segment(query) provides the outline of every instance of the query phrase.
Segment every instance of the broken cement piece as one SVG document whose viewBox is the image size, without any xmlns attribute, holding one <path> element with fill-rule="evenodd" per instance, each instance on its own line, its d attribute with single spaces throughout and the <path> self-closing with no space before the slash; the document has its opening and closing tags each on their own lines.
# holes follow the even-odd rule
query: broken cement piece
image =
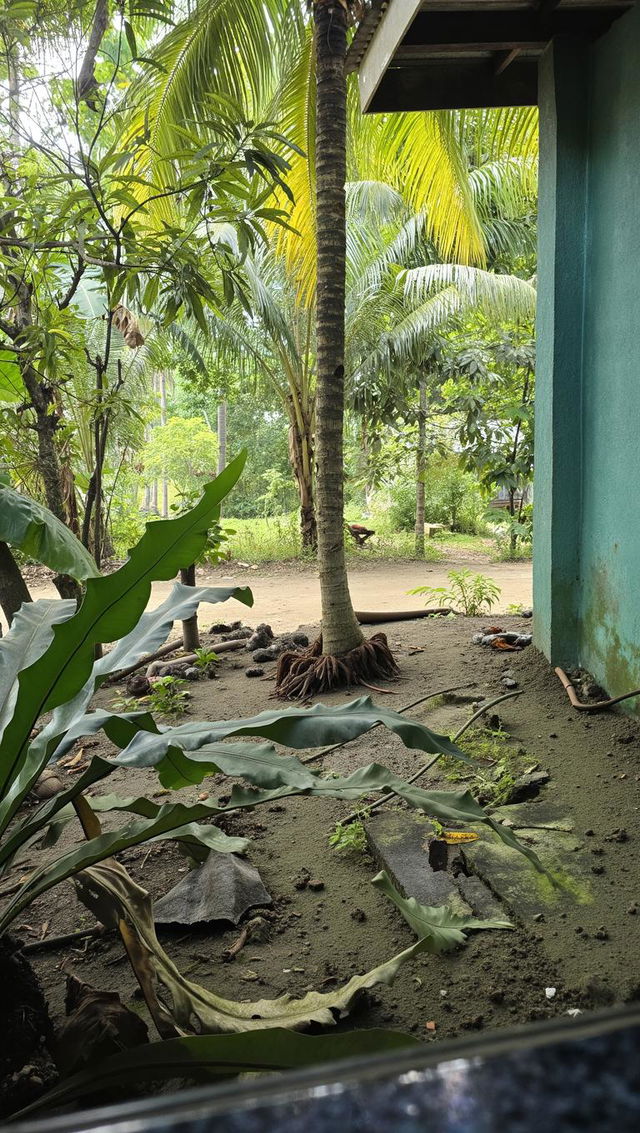
<svg viewBox="0 0 640 1133">
<path fill-rule="evenodd" d="M 192 870 L 154 905 L 154 919 L 157 924 L 191 924 L 221 920 L 229 921 L 236 924 L 249 908 L 271 904 L 272 898 L 265 888 L 257 870 L 234 854 L 224 854 L 212 850 L 203 864 Z"/>
<path fill-rule="evenodd" d="M 377 863 L 386 870 L 393 883 L 405 897 L 414 897 L 419 903 L 429 906 L 449 905 L 456 913 L 470 915 L 471 908 L 461 896 L 453 876 L 445 870 L 433 870 L 429 863 L 429 840 L 434 833 L 432 825 L 427 818 L 400 809 L 377 814 L 365 822 L 365 831 L 369 848 Z"/>
</svg>

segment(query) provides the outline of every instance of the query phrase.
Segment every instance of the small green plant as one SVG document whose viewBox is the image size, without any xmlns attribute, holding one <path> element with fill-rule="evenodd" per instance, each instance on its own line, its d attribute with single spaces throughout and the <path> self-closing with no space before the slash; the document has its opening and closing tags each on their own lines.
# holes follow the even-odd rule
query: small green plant
<svg viewBox="0 0 640 1133">
<path fill-rule="evenodd" d="M 492 579 L 479 573 L 475 574 L 467 568 L 456 571 L 449 571 L 448 576 L 450 587 L 437 587 L 421 586 L 408 591 L 410 595 L 417 594 L 425 596 L 429 600 L 436 600 L 443 605 L 450 605 L 466 616 L 477 616 L 490 611 L 500 597 L 501 589 Z"/>
<path fill-rule="evenodd" d="M 172 676 L 165 676 L 157 679 L 149 696 L 149 702 L 153 711 L 167 717 L 178 717 L 184 715 L 188 710 L 188 702 L 191 694 L 185 690 L 186 680 Z"/>
<path fill-rule="evenodd" d="M 110 702 L 110 707 L 115 711 L 121 713 L 127 713 L 139 711 L 141 704 L 148 703 L 148 697 L 118 697 Z"/>
<path fill-rule="evenodd" d="M 195 650 L 195 659 L 193 663 L 195 667 L 205 673 L 219 660 L 218 656 L 214 650 L 205 647 L 201 647 Z"/>
<path fill-rule="evenodd" d="M 328 839 L 330 846 L 340 852 L 363 852 L 366 847 L 366 838 L 364 826 L 362 819 L 367 816 L 367 812 L 362 812 L 362 817 L 346 825 L 340 822 L 336 824 Z"/>
<path fill-rule="evenodd" d="M 511 615 L 519 615 L 523 612 L 524 607 L 522 603 L 510 603 L 507 607 L 507 613 Z"/>
</svg>

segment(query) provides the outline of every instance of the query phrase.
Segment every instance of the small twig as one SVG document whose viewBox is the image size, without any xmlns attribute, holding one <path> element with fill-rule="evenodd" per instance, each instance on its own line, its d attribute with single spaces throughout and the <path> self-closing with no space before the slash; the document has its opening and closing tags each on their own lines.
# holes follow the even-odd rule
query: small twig
<svg viewBox="0 0 640 1133">
<path fill-rule="evenodd" d="M 27 953 L 52 949 L 85 938 L 89 938 L 101 936 L 105 930 L 101 924 L 91 929 L 86 929 L 78 930 L 52 937 L 48 937 L 25 944 L 21 946 L 21 951 Z"/>
<path fill-rule="evenodd" d="M 504 694 L 481 706 L 473 715 L 458 731 L 452 739 L 453 744 L 457 741 L 473 722 L 497 704 L 505 700 L 520 695 L 525 690 L 518 690 Z M 418 768 L 416 772 L 405 781 L 409 784 L 414 783 L 436 763 L 441 757 L 442 753 L 438 753 L 427 763 Z M 395 792 L 390 792 L 364 808 L 369 814 L 382 806 L 396 797 Z M 341 821 L 341 825 L 345 826 L 359 819 L 363 808 L 353 812 Z"/>
<path fill-rule="evenodd" d="M 374 692 L 389 695 L 397 695 L 397 692 L 395 690 L 389 689 L 384 688 L 370 684 L 363 680 L 358 681 L 358 683 L 361 686 L 368 688 Z"/>
<path fill-rule="evenodd" d="M 249 925 L 246 925 L 242 930 L 239 936 L 234 943 L 223 951 L 222 958 L 224 962 L 229 962 L 235 959 L 235 958 L 244 947 L 250 935 Z"/>
<path fill-rule="evenodd" d="M 249 939 L 264 925 L 264 918 L 257 916 L 248 921 L 241 931 L 240 935 L 233 944 L 223 951 L 222 958 L 224 962 L 228 962 L 233 961 L 238 954 L 244 947 Z"/>
<path fill-rule="evenodd" d="M 397 710 L 401 714 L 402 714 L 427 701 L 438 697 L 464 689 L 475 687 L 474 682 L 469 682 L 465 684 L 444 689 L 433 692 L 421 697 Z M 343 747 L 353 740 L 346 740 L 330 746 L 300 761 L 302 763 L 306 764 L 321 758 L 330 753 Z M 381 726 L 379 723 L 376 723 L 367 734 Z"/>
</svg>

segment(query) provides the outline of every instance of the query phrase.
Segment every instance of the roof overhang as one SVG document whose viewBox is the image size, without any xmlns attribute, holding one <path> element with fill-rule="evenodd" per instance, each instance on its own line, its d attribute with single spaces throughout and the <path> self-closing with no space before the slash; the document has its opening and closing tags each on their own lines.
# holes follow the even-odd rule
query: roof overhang
<svg viewBox="0 0 640 1133">
<path fill-rule="evenodd" d="M 358 70 L 361 106 L 364 112 L 379 112 L 531 105 L 537 104 L 537 75 L 539 58 L 555 36 L 591 41 L 605 33 L 615 19 L 634 4 L 634 0 L 371 0 L 349 49 L 348 70 Z"/>
</svg>

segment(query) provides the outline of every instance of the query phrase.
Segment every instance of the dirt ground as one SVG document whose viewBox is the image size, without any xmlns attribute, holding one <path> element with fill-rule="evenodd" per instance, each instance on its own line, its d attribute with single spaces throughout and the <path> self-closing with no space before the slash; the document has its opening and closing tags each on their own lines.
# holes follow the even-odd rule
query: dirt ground
<svg viewBox="0 0 640 1133">
<path fill-rule="evenodd" d="M 394 1027 L 430 1041 L 640 998 L 640 889 L 636 839 L 640 801 L 640 725 L 617 711 L 590 716 L 574 712 L 547 662 L 532 646 L 506 659 L 470 642 L 486 618 L 402 622 L 385 627 L 402 672 L 400 678 L 380 700 L 396 710 L 431 691 L 466 684 L 476 700 L 501 695 L 501 673 L 507 663 L 524 694 L 500 706 L 501 721 L 515 744 L 551 775 L 540 798 L 560 807 L 577 838 L 576 860 L 590 880 L 579 901 L 564 894 L 554 906 L 540 901 L 538 914 L 514 919 L 515 930 L 472 933 L 466 946 L 446 956 L 424 955 L 403 966 L 394 986 L 377 989 L 340 1027 Z M 354 974 L 368 970 L 413 943 L 412 932 L 396 910 L 369 882 L 378 868 L 366 852 L 337 852 L 328 845 L 328 834 L 351 807 L 338 801 L 298 798 L 224 820 L 225 831 L 251 837 L 248 859 L 258 868 L 273 899 L 268 940 L 249 943 L 233 963 L 222 963 L 222 952 L 238 937 L 238 928 L 213 923 L 197 929 L 161 929 L 159 935 L 174 961 L 195 980 L 234 999 L 254 999 L 334 987 Z M 31 954 L 55 1017 L 62 1016 L 65 965 L 96 987 L 117 989 L 126 1003 L 143 1010 L 119 941 L 110 935 L 86 944 Z M 245 677 L 246 661 L 230 655 L 222 664 L 218 679 L 192 684 L 191 719 L 249 716 L 273 705 L 271 681 Z M 406 750 L 398 739 L 379 729 L 319 762 L 322 770 L 346 773 L 376 760 L 404 777 L 416 768 L 421 753 Z M 16 934 L 29 941 L 43 929 L 52 937 L 94 923 L 77 900 L 71 883 L 65 883 L 29 909 L 29 923 Z M 164 843 L 122 855 L 134 877 L 157 898 L 184 876 L 185 860 L 171 844 Z M 111 776 L 105 791 L 166 798 L 152 772 L 123 769 Z M 378 606 L 397 601 L 402 587 L 395 566 L 396 596 L 383 589 L 377 570 L 361 576 L 354 587 L 356 603 Z M 185 801 L 193 801 L 205 789 L 212 799 L 228 791 L 228 781 L 219 777 L 182 792 Z M 442 731 L 447 728 L 447 709 L 424 705 L 410 714 Z M 325 884 L 321 891 L 295 888 L 303 870 Z M 519 618 L 500 617 L 500 625 L 526 632 L 531 624 Z M 359 689 L 322 698 L 337 705 L 368 691 Z M 452 789 L 434 768 L 424 785 Z M 102 690 L 95 702 L 105 706 L 118 692 Z M 282 576 L 281 602 L 291 603 L 292 592 Z M 38 863 L 38 853 L 32 849 L 20 870 Z M 109 744 L 100 739 L 89 754 L 109 752 Z M 270 621 L 281 627 L 274 602 Z M 549 987 L 558 989 L 550 1001 L 544 991 Z M 277 589 L 278 574 L 267 581 Z"/>
<path fill-rule="evenodd" d="M 408 590 L 420 585 L 447 586 L 447 571 L 466 567 L 481 572 L 495 580 L 502 592 L 496 610 L 505 611 L 512 602 L 530 608 L 532 601 L 532 563 L 493 563 L 479 554 L 457 555 L 455 560 L 436 563 L 368 561 L 364 550 L 359 561 L 349 565 L 349 582 L 355 608 L 361 610 L 413 610 L 424 604 L 423 598 L 407 595 Z M 272 625 L 275 632 L 281 632 L 302 624 L 314 624 L 320 620 L 320 597 L 316 566 L 300 562 L 246 566 L 235 563 L 225 563 L 212 570 L 198 570 L 198 585 L 250 585 L 254 595 L 254 606 L 250 615 L 254 624 L 265 621 Z M 51 581 L 51 572 L 39 567 L 26 572 L 33 599 L 59 596 Z M 153 586 L 149 608 L 154 608 L 167 598 L 172 582 L 155 582 Z"/>
</svg>

